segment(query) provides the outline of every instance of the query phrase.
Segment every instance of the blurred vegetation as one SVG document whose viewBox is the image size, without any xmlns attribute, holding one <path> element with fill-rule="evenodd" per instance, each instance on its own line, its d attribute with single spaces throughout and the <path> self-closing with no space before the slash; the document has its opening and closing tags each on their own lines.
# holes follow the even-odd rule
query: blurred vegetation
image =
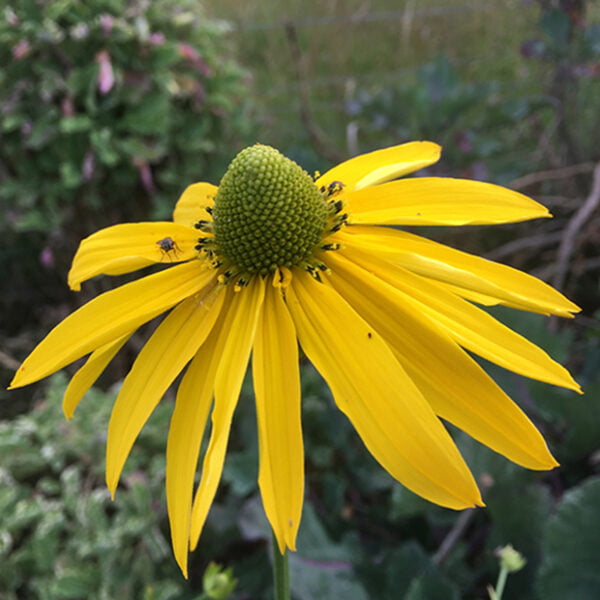
<svg viewBox="0 0 600 600">
<path fill-rule="evenodd" d="M 203 178 L 216 178 L 230 160 L 231 149 L 247 131 L 242 109 L 243 71 L 228 56 L 221 23 L 204 17 L 196 2 L 101 0 L 82 2 L 74 0 L 19 0 L 6 4 L 0 19 L 0 122 L 0 234 L 4 242 L 0 250 L 1 278 L 12 282 L 2 296 L 12 315 L 3 314 L 3 326 L 14 334 L 23 325 L 18 307 L 65 298 L 55 272 L 62 279 L 79 240 L 100 228 L 118 222 L 170 218 L 173 201 L 187 184 Z"/>
<path fill-rule="evenodd" d="M 321 598 L 436 600 L 482 600 L 499 572 L 495 549 L 510 543 L 528 559 L 524 570 L 509 576 L 504 600 L 594 600 L 600 596 L 598 558 L 600 482 L 600 258 L 600 218 L 598 208 L 574 229 L 589 199 L 594 166 L 600 159 L 600 5 L 582 0 L 510 0 L 506 2 L 350 0 L 343 2 L 207 1 L 203 11 L 195 1 L 18 0 L 7 3 L 0 21 L 0 185 L 3 287 L 0 360 L 4 381 L 41 335 L 76 303 L 64 284 L 69 261 L 80 238 L 103 226 L 124 221 L 168 218 L 176 197 L 187 184 L 200 180 L 216 181 L 239 147 L 258 141 L 274 144 L 309 170 L 323 170 L 337 159 L 387 145 L 425 137 L 444 144 L 443 160 L 428 173 L 490 180 L 521 190 L 551 207 L 555 219 L 495 228 L 428 229 L 425 234 L 470 251 L 523 268 L 559 286 L 583 307 L 582 316 L 562 324 L 531 315 L 496 309 L 495 314 L 570 367 L 586 394 L 579 396 L 484 365 L 541 429 L 562 467 L 546 474 L 520 469 L 454 429 L 453 434 L 482 488 L 487 508 L 458 514 L 429 504 L 393 481 L 372 459 L 310 365 L 303 365 L 303 421 L 306 450 L 307 494 L 297 553 L 289 557 L 294 600 Z M 2 394 L 0 433 L 0 597 L 4 599 L 205 599 L 219 575 L 211 560 L 233 570 L 223 589 L 235 600 L 260 600 L 271 597 L 270 538 L 257 491 L 257 439 L 251 387 L 247 382 L 236 414 L 223 480 L 197 551 L 191 556 L 190 581 L 182 579 L 171 553 L 164 495 L 164 450 L 172 399 L 164 399 L 133 449 L 115 502 L 110 501 L 103 476 L 105 431 L 116 388 L 92 390 L 68 425 L 59 409 L 66 378 L 60 374 L 38 387 Z M 106 277 L 89 285 L 88 295 L 110 286 Z M 131 360 L 125 353 L 113 371 L 121 377 Z"/>
</svg>

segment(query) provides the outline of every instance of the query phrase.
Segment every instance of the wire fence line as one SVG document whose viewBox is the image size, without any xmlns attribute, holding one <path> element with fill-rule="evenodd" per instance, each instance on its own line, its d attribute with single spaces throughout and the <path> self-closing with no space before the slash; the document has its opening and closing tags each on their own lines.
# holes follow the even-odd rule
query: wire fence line
<svg viewBox="0 0 600 600">
<path fill-rule="evenodd" d="M 337 25 L 350 25 L 362 23 L 384 22 L 394 20 L 400 21 L 434 17 L 439 17 L 459 14 L 467 12 L 482 12 L 490 10 L 495 6 L 493 0 L 478 0 L 480 1 L 469 5 L 457 6 L 441 6 L 425 8 L 411 8 L 413 3 L 409 2 L 405 8 L 401 10 L 377 11 L 373 12 L 363 11 L 345 15 L 324 16 L 299 18 L 268 22 L 257 22 L 245 23 L 226 20 L 228 28 L 231 32 L 237 32 L 282 29 L 290 25 L 298 29 Z"/>
<path fill-rule="evenodd" d="M 365 10 L 343 15 L 309 17 L 285 19 L 273 21 L 257 21 L 245 22 L 226 19 L 227 27 L 232 37 L 249 33 L 270 30 L 278 30 L 301 29 L 363 23 L 383 23 L 396 20 L 403 23 L 401 33 L 406 34 L 416 21 L 434 17 L 444 17 L 472 13 L 486 13 L 498 7 L 498 3 L 493 0 L 480 0 L 456 6 L 438 6 L 419 8 L 416 0 L 408 0 L 402 9 L 369 12 Z M 324 88 L 346 86 L 350 81 L 361 85 L 383 81 L 390 82 L 404 76 L 411 76 L 422 66 L 418 64 L 392 69 L 378 69 L 367 72 L 356 72 L 328 74 L 316 74 L 314 70 L 307 72 L 306 84 L 313 90 Z M 484 55 L 480 54 L 466 58 L 455 58 L 451 63 L 459 69 L 498 60 L 499 55 L 497 50 Z M 269 94 L 277 96 L 298 90 L 299 84 L 296 80 L 279 80 L 270 81 Z M 505 56 L 515 52 L 516 48 L 506 47 Z"/>
<path fill-rule="evenodd" d="M 427 7 L 416 0 L 407 0 L 394 10 L 349 9 L 346 14 L 330 15 L 316 15 L 309 8 L 304 15 L 288 15 L 282 11 L 263 21 L 257 14 L 245 20 L 224 18 L 231 42 L 239 47 L 241 63 L 246 63 L 260 93 L 258 112 L 268 125 L 274 119 L 285 122 L 300 117 L 306 128 L 320 129 L 317 124 L 328 123 L 328 127 L 340 127 L 349 102 L 362 90 L 375 92 L 379 89 L 391 87 L 404 81 L 407 85 L 417 80 L 421 69 L 443 53 L 452 56 L 451 63 L 465 81 L 479 77 L 482 71 L 487 72 L 486 63 L 498 65 L 498 60 L 508 60 L 518 52 L 518 46 L 502 43 L 479 45 L 478 50 L 453 52 L 456 47 L 457 30 L 485 29 L 488 33 L 494 22 L 495 10 L 512 11 L 511 3 L 500 3 L 490 0 L 449 2 Z M 366 48 L 360 47 L 368 33 L 359 31 L 362 23 L 386 29 Z M 496 81 L 495 92 L 502 94 L 504 90 L 528 87 L 524 81 Z M 395 58 L 381 61 L 375 47 L 389 48 Z M 408 44 L 421 29 L 426 37 L 416 38 L 416 50 L 405 48 L 401 40 Z M 351 41 L 343 29 L 354 27 Z M 332 60 L 323 58 L 329 44 Z M 356 61 L 351 56 L 359 52 L 362 60 Z M 338 34 L 342 37 L 342 46 L 336 42 Z M 314 142 L 321 150 L 325 144 Z M 354 122 L 348 113 L 349 125 Z"/>
</svg>

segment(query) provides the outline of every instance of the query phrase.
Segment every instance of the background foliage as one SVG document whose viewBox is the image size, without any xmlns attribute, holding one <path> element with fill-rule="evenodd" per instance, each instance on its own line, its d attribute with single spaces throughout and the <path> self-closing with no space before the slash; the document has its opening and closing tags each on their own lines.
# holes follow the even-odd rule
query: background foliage
<svg viewBox="0 0 600 600">
<path fill-rule="evenodd" d="M 205 18 L 196 2 L 100 0 L 81 2 L 74 0 L 20 0 L 6 4 L 0 20 L 0 159 L 0 233 L 4 241 L 0 250 L 3 278 L 13 281 L 3 298 L 7 304 L 37 304 L 40 281 L 46 298 L 57 291 L 47 289 L 48 272 L 39 274 L 39 261 L 49 271 L 63 276 L 77 241 L 99 228 L 117 222 L 169 217 L 172 203 L 187 182 L 217 175 L 230 158 L 230 147 L 246 126 L 241 118 L 242 70 L 226 56 L 222 25 Z M 15 321 L 16 309 L 7 327 L 23 325 Z"/>
<path fill-rule="evenodd" d="M 513 465 L 456 430 L 452 432 L 482 488 L 487 508 L 458 514 L 426 503 L 389 478 L 367 453 L 310 364 L 303 365 L 303 421 L 306 450 L 307 495 L 297 553 L 290 558 L 294 599 L 326 598 L 436 600 L 485 598 L 499 571 L 495 548 L 511 542 L 528 559 L 525 569 L 509 577 L 505 600 L 592 600 L 600 597 L 599 571 L 600 432 L 599 209 L 573 227 L 591 197 L 592 171 L 600 158 L 600 6 L 581 0 L 417 2 L 380 0 L 335 2 L 207 1 L 204 11 L 196 1 L 14 0 L 0 14 L 0 188 L 0 262 L 3 281 L 0 362 L 4 381 L 47 329 L 82 300 L 68 293 L 63 279 L 80 238 L 105 225 L 135 219 L 166 218 L 178 194 L 189 183 L 203 179 L 215 182 L 236 150 L 257 140 L 272 144 L 313 171 L 355 153 L 423 137 L 443 143 L 444 157 L 429 173 L 491 180 L 520 189 L 551 207 L 555 219 L 513 226 L 425 231 L 437 239 L 528 270 L 559 286 L 583 307 L 582 314 L 567 324 L 503 310 L 494 313 L 569 367 L 586 391 L 582 397 L 484 365 L 541 429 L 562 467 L 549 473 L 530 472 Z M 38 386 L 0 395 L 0 598 L 194 600 L 211 597 L 203 577 L 211 560 L 231 568 L 237 584 L 230 597 L 241 600 L 270 598 L 269 535 L 257 490 L 257 446 L 251 385 L 247 383 L 236 415 L 223 481 L 198 550 L 192 556 L 190 581 L 183 580 L 171 554 L 164 496 L 164 448 L 173 399 L 163 400 L 134 448 L 114 503 L 110 501 L 103 475 L 106 424 L 118 383 L 144 339 L 144 331 L 66 424 L 59 407 L 66 380 L 63 373 Z M 111 285 L 105 277 L 82 291 L 83 299 Z"/>
</svg>

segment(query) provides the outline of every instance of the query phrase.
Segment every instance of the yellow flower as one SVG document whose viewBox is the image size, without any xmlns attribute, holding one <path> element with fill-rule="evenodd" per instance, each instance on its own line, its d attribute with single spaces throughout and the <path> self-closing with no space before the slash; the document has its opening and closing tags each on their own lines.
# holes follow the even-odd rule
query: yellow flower
<svg viewBox="0 0 600 600">
<path fill-rule="evenodd" d="M 301 430 L 298 343 L 328 384 L 339 408 L 350 420 L 370 452 L 393 477 L 428 500 L 456 510 L 483 504 L 473 477 L 440 419 L 447 420 L 509 459 L 529 469 L 551 469 L 557 465 L 538 431 L 525 415 L 469 355 L 469 351 L 519 374 L 578 391 L 579 387 L 566 370 L 540 349 L 475 306 L 501 304 L 527 311 L 568 317 L 579 308 L 546 284 L 526 274 L 388 226 L 497 224 L 551 216 L 543 206 L 520 194 L 489 183 L 430 177 L 391 180 L 438 161 L 441 148 L 431 142 L 414 142 L 377 151 L 348 160 L 314 180 L 296 164 L 268 146 L 255 145 L 238 153 L 218 187 L 203 182 L 188 186 L 176 205 L 172 222 L 122 224 L 103 229 L 82 241 L 69 274 L 69 286 L 77 291 L 83 281 L 99 274 L 117 275 L 157 263 L 169 267 L 96 297 L 56 326 L 21 365 L 11 387 L 27 385 L 90 353 L 88 360 L 72 378 L 64 398 L 64 413 L 70 419 L 80 399 L 138 326 L 170 310 L 138 356 L 115 402 L 107 434 L 106 483 L 114 496 L 124 463 L 140 430 L 166 390 L 187 365 L 177 393 L 167 444 L 166 490 L 174 555 L 186 575 L 188 550 L 196 546 L 221 475 L 232 418 L 251 353 L 260 453 L 259 484 L 265 510 L 281 550 L 294 549 L 303 501 L 303 446 Z M 201 440 L 210 413 L 212 425 L 198 489 L 193 491 Z"/>
</svg>

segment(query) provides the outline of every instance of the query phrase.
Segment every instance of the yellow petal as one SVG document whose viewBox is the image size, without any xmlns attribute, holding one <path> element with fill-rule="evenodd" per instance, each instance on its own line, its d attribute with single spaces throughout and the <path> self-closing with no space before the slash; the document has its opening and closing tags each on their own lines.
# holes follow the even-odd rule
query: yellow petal
<svg viewBox="0 0 600 600">
<path fill-rule="evenodd" d="M 297 343 L 294 325 L 281 295 L 281 289 L 268 286 L 256 333 L 252 363 L 259 441 L 260 459 L 259 482 L 264 507 L 282 555 L 288 547 L 295 551 L 295 542 L 302 511 L 304 487 L 304 456 L 301 425 L 301 397 Z"/>
<path fill-rule="evenodd" d="M 190 548 L 195 549 L 221 476 L 233 413 L 238 399 L 244 376 L 246 371 L 264 295 L 265 284 L 261 277 L 254 277 L 248 286 L 237 292 L 223 327 L 223 341 L 219 340 L 217 350 L 220 359 L 215 376 L 215 401 L 211 418 L 212 428 L 208 448 L 203 462 L 202 477 L 193 503 L 190 534 Z"/>
<path fill-rule="evenodd" d="M 111 494 L 114 495 L 123 466 L 134 442 L 146 421 L 168 388 L 184 367 L 191 359 L 209 334 L 220 312 L 223 300 L 222 286 L 206 290 L 206 294 L 200 294 L 187 299 L 172 310 L 159 326 L 142 349 L 125 380 L 114 405 L 109 423 L 106 453 L 106 481 Z"/>
<path fill-rule="evenodd" d="M 441 149 L 439 145 L 426 141 L 417 141 L 383 149 L 357 156 L 346 161 L 329 170 L 316 181 L 317 186 L 328 185 L 334 181 L 339 181 L 343 183 L 347 190 L 360 189 L 399 177 L 435 163 L 439 160 Z"/>
<path fill-rule="evenodd" d="M 198 231 L 192 228 L 168 222 L 158 222 L 154 223 L 134 223 L 117 225 L 103 229 L 89 236 L 81 242 L 68 275 L 69 286 L 74 290 L 80 290 L 81 282 L 100 274 L 117 275 L 133 271 L 155 263 L 172 263 L 186 261 L 197 257 L 199 252 L 193 248 L 197 245 Z"/>
<path fill-rule="evenodd" d="M 522 310 L 527 310 L 522 307 L 518 307 L 507 301 L 502 301 L 498 298 L 487 295 L 468 289 L 462 288 L 453 284 L 443 283 L 438 281 L 438 283 L 448 290 L 463 298 L 480 305 L 485 306 L 496 306 L 501 304 L 506 306 L 510 306 L 514 308 L 518 308 Z M 545 310 L 542 314 L 548 314 Z M 540 311 L 532 311 L 536 313 Z"/>
<path fill-rule="evenodd" d="M 75 374 L 71 379 L 66 389 L 63 399 L 62 407 L 66 418 L 69 419 L 73 417 L 76 407 L 85 394 L 94 383 L 109 363 L 119 350 L 130 337 L 132 333 L 128 333 L 112 342 L 108 343 L 94 351 L 89 357 L 86 362 Z"/>
<path fill-rule="evenodd" d="M 11 384 L 11 388 L 23 386 L 43 378 L 81 357 L 131 331 L 160 314 L 187 297 L 193 295 L 214 280 L 214 272 L 199 261 L 190 261 L 130 283 L 100 295 L 77 310 L 56 326 L 29 355 L 18 370 Z"/>
<path fill-rule="evenodd" d="M 374 273 L 381 279 L 405 294 L 406 302 L 411 303 L 415 312 L 421 312 L 446 331 L 455 341 L 468 350 L 507 369 L 531 378 L 579 391 L 580 387 L 572 378 L 568 371 L 549 357 L 542 349 L 504 325 L 479 308 L 423 278 L 397 266 L 368 255 L 358 250 L 347 247 L 339 252 L 351 261 Z"/>
<path fill-rule="evenodd" d="M 338 406 L 349 418 L 371 453 L 390 474 L 413 491 L 431 501 L 447 507 L 458 509 L 481 504 L 481 499 L 474 480 L 448 433 L 416 387 L 400 366 L 382 337 L 355 312 L 336 291 L 315 281 L 306 273 L 296 268 L 292 282 L 287 291 L 287 302 L 303 349 L 330 386 Z"/>
<path fill-rule="evenodd" d="M 186 188 L 177 202 L 173 215 L 173 222 L 189 227 L 193 227 L 199 220 L 212 220 L 212 216 L 205 210 L 207 206 L 209 207 L 214 204 L 214 198 L 217 192 L 217 186 L 204 182 L 200 182 L 191 185 Z"/>
<path fill-rule="evenodd" d="M 519 270 L 469 254 L 406 232 L 380 227 L 357 226 L 348 228 L 336 236 L 340 242 L 376 255 L 418 274 L 442 283 L 450 290 L 466 298 L 485 305 L 501 304 L 543 314 L 554 314 L 570 318 L 572 312 L 579 312 L 579 308 L 560 293 L 544 282 Z"/>
<path fill-rule="evenodd" d="M 222 338 L 223 316 L 228 310 L 232 293 L 226 289 L 224 304 L 221 309 L 221 314 L 205 342 L 199 349 L 186 371 L 178 389 L 175 406 L 169 429 L 166 456 L 166 486 L 167 502 L 173 549 L 176 560 L 186 578 L 188 557 L 194 478 L 201 444 L 213 398 L 214 379 L 220 356 L 220 350 L 217 346 L 218 340 Z"/>
<path fill-rule="evenodd" d="M 476 439 L 520 465 L 534 469 L 548 469 L 557 465 L 540 434 L 522 411 L 495 383 L 472 358 L 427 316 L 415 309 L 405 295 L 335 252 L 328 256 L 327 264 L 331 269 L 329 280 L 335 288 L 372 327 L 381 334 L 395 352 L 398 359 L 438 416 L 446 419 Z"/>
<path fill-rule="evenodd" d="M 517 222 L 535 218 L 551 216 L 545 207 L 517 192 L 493 184 L 475 181 L 446 178 L 413 178 L 386 183 L 375 187 L 349 192 L 345 198 L 350 224 L 425 225 L 475 225 Z"/>
</svg>

